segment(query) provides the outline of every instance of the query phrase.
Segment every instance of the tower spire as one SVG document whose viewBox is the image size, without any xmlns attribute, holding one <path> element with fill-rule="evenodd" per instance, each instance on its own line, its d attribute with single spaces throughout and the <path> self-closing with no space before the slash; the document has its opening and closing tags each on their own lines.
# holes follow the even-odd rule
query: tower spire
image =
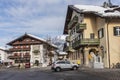
<svg viewBox="0 0 120 80">
<path fill-rule="evenodd" d="M 111 0 L 107 0 L 103 3 L 103 7 L 107 8 L 108 7 L 112 7 L 113 6 L 111 2 Z"/>
<path fill-rule="evenodd" d="M 111 0 L 108 0 L 108 5 L 109 7 L 112 6 Z"/>
</svg>

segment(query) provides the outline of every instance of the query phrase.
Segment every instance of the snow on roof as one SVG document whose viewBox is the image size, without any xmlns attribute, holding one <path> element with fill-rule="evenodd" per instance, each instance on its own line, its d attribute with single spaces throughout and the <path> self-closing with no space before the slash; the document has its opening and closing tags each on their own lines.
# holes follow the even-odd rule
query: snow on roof
<svg viewBox="0 0 120 80">
<path fill-rule="evenodd" d="M 74 5 L 75 8 L 79 9 L 83 12 L 91 12 L 95 14 L 99 15 L 103 17 L 107 17 L 112 16 L 110 17 L 115 16 L 117 17 L 118 15 L 120 18 L 120 12 L 116 10 L 113 9 L 115 8 L 105 8 L 101 6 L 87 5 Z M 107 10 L 115 10 L 112 12 L 104 12 Z"/>
<path fill-rule="evenodd" d="M 58 46 L 54 44 L 50 43 L 47 43 L 50 45 L 55 48 L 58 48 Z"/>
<path fill-rule="evenodd" d="M 29 36 L 33 37 L 46 43 L 47 43 L 52 46 L 56 48 L 57 48 L 57 46 L 51 43 L 49 43 L 45 40 L 41 38 L 31 34 L 26 34 Z"/>
<path fill-rule="evenodd" d="M 26 35 L 32 37 L 41 41 L 48 44 L 53 47 L 57 48 L 57 46 L 51 43 L 48 43 L 46 40 L 36 36 L 31 34 L 25 33 L 25 34 L 21 36 L 18 38 L 17 38 L 14 40 L 8 43 L 9 44 L 13 42 L 22 37 Z"/>
<path fill-rule="evenodd" d="M 6 48 L 4 47 L 0 47 L 0 50 L 6 50 Z"/>
<path fill-rule="evenodd" d="M 108 10 L 104 8 L 99 6 L 89 5 L 75 5 L 73 6 L 83 11 L 84 12 L 102 12 L 106 10 Z"/>
<path fill-rule="evenodd" d="M 118 11 L 113 11 L 115 12 L 110 12 L 102 14 L 102 16 L 109 17 L 110 16 L 114 16 L 115 17 L 120 16 L 120 12 Z"/>
<path fill-rule="evenodd" d="M 64 52 L 59 52 L 59 55 L 66 55 L 68 53 Z"/>
<path fill-rule="evenodd" d="M 27 35 L 35 38 L 44 42 L 45 42 L 47 41 L 41 38 L 31 34 L 27 34 Z"/>
</svg>

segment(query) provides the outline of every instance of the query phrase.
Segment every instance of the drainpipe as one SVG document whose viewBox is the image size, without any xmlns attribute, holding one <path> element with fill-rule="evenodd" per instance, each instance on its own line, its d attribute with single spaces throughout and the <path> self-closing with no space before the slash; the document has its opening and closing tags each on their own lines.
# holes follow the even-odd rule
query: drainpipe
<svg viewBox="0 0 120 80">
<path fill-rule="evenodd" d="M 108 48 L 108 57 L 109 69 L 110 67 L 110 53 L 109 44 L 110 46 L 109 41 L 109 29 L 108 31 L 109 22 L 111 21 L 107 20 L 107 37 L 108 43 L 107 41 L 108 45 L 107 44 Z"/>
</svg>

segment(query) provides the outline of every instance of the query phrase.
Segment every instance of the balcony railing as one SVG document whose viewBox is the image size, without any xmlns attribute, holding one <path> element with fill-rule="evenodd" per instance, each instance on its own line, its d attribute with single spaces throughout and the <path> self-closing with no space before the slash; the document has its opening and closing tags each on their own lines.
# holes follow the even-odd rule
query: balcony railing
<svg viewBox="0 0 120 80">
<path fill-rule="evenodd" d="M 74 17 L 73 18 L 69 23 L 68 26 L 68 29 L 71 29 L 78 21 L 78 17 L 76 16 Z"/>
<path fill-rule="evenodd" d="M 66 52 L 74 52 L 75 51 L 71 46 L 67 46 L 65 49 Z"/>
<path fill-rule="evenodd" d="M 39 41 L 31 42 L 33 41 L 26 42 L 28 41 L 25 41 L 21 42 L 17 42 L 12 45 L 21 45 L 25 44 L 23 45 L 28 44 L 28 45 L 31 44 L 40 44 L 40 42 Z"/>
<path fill-rule="evenodd" d="M 101 44 L 100 43 L 99 39 L 92 39 L 86 38 L 88 39 L 82 39 L 77 41 L 72 44 L 73 48 L 75 48 L 81 46 L 85 46 L 92 45 L 90 46 L 94 45 L 92 46 L 97 45 Z"/>
<path fill-rule="evenodd" d="M 23 57 L 18 55 L 14 56 L 16 55 L 11 55 L 7 57 L 9 58 L 7 59 L 19 59 L 30 58 L 30 55 L 23 55 Z"/>
<path fill-rule="evenodd" d="M 67 42 L 70 42 L 71 40 L 71 36 L 67 36 L 66 39 Z"/>
<path fill-rule="evenodd" d="M 30 51 L 30 47 L 26 48 L 28 47 L 24 48 L 11 48 L 8 50 L 13 51 Z"/>
<path fill-rule="evenodd" d="M 81 23 L 83 24 L 78 23 L 76 26 L 76 32 L 79 32 L 85 29 L 86 29 L 86 23 Z"/>
</svg>

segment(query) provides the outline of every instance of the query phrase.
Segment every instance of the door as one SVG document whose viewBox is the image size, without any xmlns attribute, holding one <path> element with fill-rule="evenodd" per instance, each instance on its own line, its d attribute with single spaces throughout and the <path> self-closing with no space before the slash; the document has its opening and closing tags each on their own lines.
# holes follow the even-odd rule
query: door
<svg viewBox="0 0 120 80">
<path fill-rule="evenodd" d="M 70 62 L 71 61 L 66 61 L 66 64 L 65 68 L 72 68 L 72 66 Z"/>
</svg>

